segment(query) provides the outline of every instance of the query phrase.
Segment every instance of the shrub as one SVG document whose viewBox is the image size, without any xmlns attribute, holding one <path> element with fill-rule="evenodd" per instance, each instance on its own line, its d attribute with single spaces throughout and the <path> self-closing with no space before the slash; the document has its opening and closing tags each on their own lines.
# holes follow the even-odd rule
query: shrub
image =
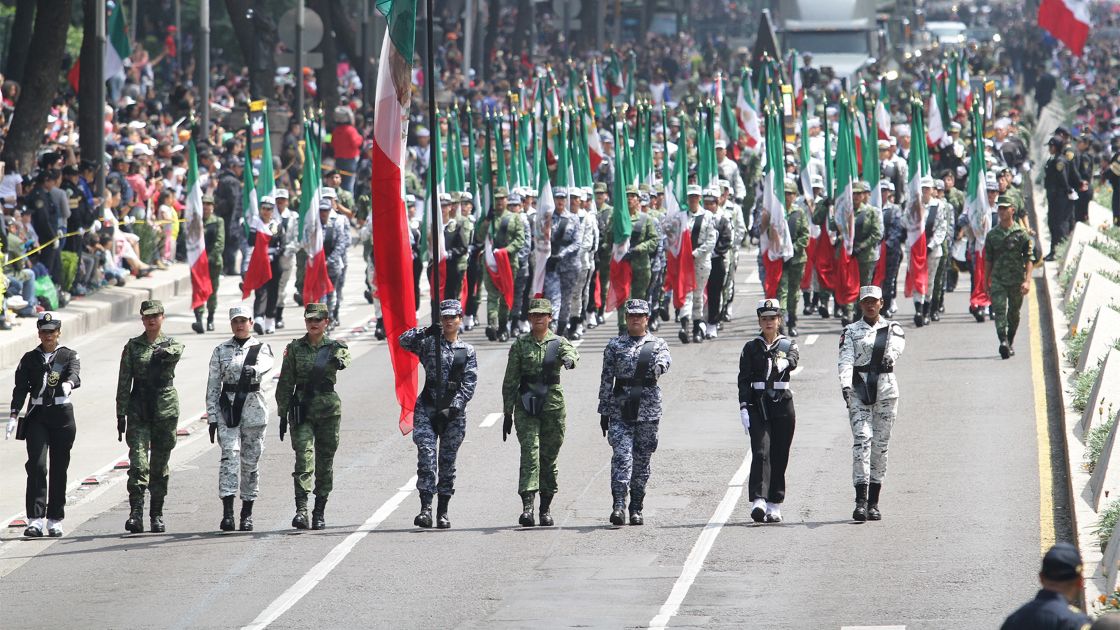
<svg viewBox="0 0 1120 630">
<path fill-rule="evenodd" d="M 1094 533 L 1098 539 L 1100 548 L 1103 553 L 1109 541 L 1113 531 L 1120 517 L 1120 499 L 1116 499 L 1108 503 L 1100 513 Z"/>
<path fill-rule="evenodd" d="M 1073 408 L 1079 413 L 1083 413 L 1088 403 L 1094 385 L 1100 373 L 1100 367 L 1098 366 L 1076 374 L 1071 391 Z"/>
<path fill-rule="evenodd" d="M 1065 357 L 1070 366 L 1076 367 L 1079 361 L 1087 343 L 1089 334 L 1089 329 L 1087 327 L 1080 330 L 1068 340 Z"/>
<path fill-rule="evenodd" d="M 1086 439 L 1086 449 L 1084 467 L 1088 472 L 1092 473 L 1095 469 L 1107 441 L 1112 428 L 1115 423 L 1115 417 L 1099 424 L 1090 431 Z"/>
</svg>

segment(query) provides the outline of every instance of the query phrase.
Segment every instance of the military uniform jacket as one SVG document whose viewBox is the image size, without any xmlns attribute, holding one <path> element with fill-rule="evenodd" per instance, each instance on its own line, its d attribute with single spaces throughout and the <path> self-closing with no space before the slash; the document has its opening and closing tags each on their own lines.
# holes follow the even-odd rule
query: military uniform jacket
<svg viewBox="0 0 1120 630">
<path fill-rule="evenodd" d="M 838 369 L 841 388 L 852 387 L 854 370 L 858 368 L 868 366 L 871 360 L 876 336 L 879 329 L 886 327 L 890 329 L 884 359 L 893 365 L 904 350 L 905 344 L 904 331 L 900 324 L 880 316 L 876 324 L 870 324 L 862 317 L 844 328 L 840 341 Z M 900 392 L 893 372 L 880 374 L 878 381 L 878 400 L 897 398 Z"/>
<path fill-rule="evenodd" d="M 597 252 L 599 259 L 605 262 L 609 261 L 611 253 L 611 244 L 609 236 L 611 229 L 611 217 L 613 213 L 613 207 L 609 204 L 605 204 L 599 208 L 597 213 L 598 231 L 600 235 L 609 235 L 600 239 Z"/>
<path fill-rule="evenodd" d="M 998 225 L 992 228 L 987 234 L 984 246 L 984 260 L 992 265 L 991 282 L 995 284 L 1012 285 L 1020 285 L 1025 279 L 1026 264 L 1032 260 L 1034 242 L 1029 233 L 1019 224 L 1013 223 L 1009 229 Z"/>
<path fill-rule="evenodd" d="M 455 353 L 461 349 L 466 350 L 466 361 L 459 384 L 448 406 L 464 412 L 468 402 L 473 398 L 476 389 L 478 365 L 475 350 L 472 345 L 459 339 L 454 342 L 447 341 L 441 333 L 438 337 L 440 345 L 439 380 L 440 390 L 438 394 L 432 392 L 432 396 L 444 394 L 450 375 Z M 426 335 L 426 327 L 417 327 L 407 331 L 399 337 L 401 348 L 418 356 L 429 378 L 436 372 L 434 345 L 437 338 Z M 435 412 L 437 400 L 429 400 L 421 393 L 417 399 L 417 406 L 423 406 Z"/>
<path fill-rule="evenodd" d="M 323 247 L 329 272 L 336 274 L 341 272 L 346 263 L 346 253 L 350 243 L 350 232 L 349 225 L 345 217 L 332 213 L 323 227 Z"/>
<path fill-rule="evenodd" d="M 249 349 L 255 346 L 261 346 L 254 363 L 249 368 L 248 384 L 257 390 L 248 392 L 240 415 L 240 424 L 247 427 L 264 426 L 268 419 L 268 406 L 263 394 L 259 389 L 264 377 L 274 366 L 274 358 L 271 348 L 255 337 L 251 336 L 241 346 L 232 337 L 215 347 L 209 362 L 206 396 L 206 406 L 209 423 L 214 424 L 224 419 L 220 399 L 225 395 L 227 403 L 233 403 Z"/>
<path fill-rule="evenodd" d="M 630 238 L 630 251 L 634 253 L 630 261 L 632 270 L 638 271 L 651 269 L 650 258 L 656 251 L 660 243 L 660 239 L 656 225 L 656 221 L 646 213 L 639 213 L 631 217 L 632 225 L 632 232 Z"/>
<path fill-rule="evenodd" d="M 902 210 L 898 205 L 893 204 L 886 204 L 883 209 L 883 240 L 886 244 L 887 250 L 891 252 L 899 252 L 902 245 L 906 240 L 907 230 Z"/>
<path fill-rule="evenodd" d="M 858 260 L 865 262 L 876 259 L 883 234 L 882 219 L 877 209 L 869 204 L 864 203 L 857 210 L 855 214 L 855 237 L 853 249 L 853 253 Z"/>
<path fill-rule="evenodd" d="M 295 256 L 296 252 L 300 246 L 299 221 L 299 214 L 287 207 L 280 217 L 281 227 L 280 232 L 282 236 L 279 240 L 279 244 L 281 248 L 280 255 L 285 258 L 290 258 Z"/>
<path fill-rule="evenodd" d="M 710 265 L 710 258 L 715 247 L 718 235 L 713 215 L 705 209 L 701 208 L 697 213 L 689 213 L 686 229 L 691 231 L 694 265 L 705 266 Z"/>
<path fill-rule="evenodd" d="M 551 236 L 551 256 L 558 259 L 560 266 L 573 269 L 578 268 L 581 243 L 582 224 L 579 217 L 569 212 L 553 212 Z"/>
<path fill-rule="evenodd" d="M 604 351 L 599 394 L 598 413 L 616 419 L 624 419 L 622 408 L 629 387 L 637 386 L 636 380 L 641 379 L 641 391 L 637 422 L 658 422 L 662 414 L 662 403 L 661 390 L 658 380 L 671 366 L 671 357 L 667 343 L 661 338 L 648 334 L 638 338 L 624 334 L 611 338 Z M 654 344 L 647 374 L 635 374 L 642 348 L 647 342 Z"/>
<path fill-rule="evenodd" d="M 549 330 L 541 341 L 537 341 L 531 334 L 522 335 L 515 340 L 510 348 L 502 388 L 504 413 L 512 413 L 515 407 L 520 408 L 518 403 L 520 383 L 523 378 L 540 380 L 546 347 L 552 339 L 559 339 L 560 344 L 557 359 L 557 371 L 566 362 L 578 363 L 579 353 L 567 338 L 559 337 Z M 556 382 L 548 385 L 548 391 L 541 415 L 546 415 L 551 412 L 564 412 L 563 390 L 557 377 Z"/>
<path fill-rule="evenodd" d="M 731 224 L 732 234 L 732 241 L 733 247 L 738 247 L 743 241 L 747 233 L 747 229 L 744 218 L 742 208 L 739 204 L 733 202 L 729 199 L 721 208 L 722 212 L 727 216 Z M 664 208 L 660 212 L 665 213 Z"/>
<path fill-rule="evenodd" d="M 1092 621 L 1078 608 L 1070 604 L 1062 594 L 1044 589 L 1038 592 L 1035 598 L 1010 615 L 1001 626 L 1001 630 L 1088 630 Z"/>
<path fill-rule="evenodd" d="M 580 268 L 585 270 L 594 268 L 594 257 L 599 245 L 600 235 L 597 215 L 585 209 L 581 209 L 580 213 L 577 215 L 582 225 L 581 232 L 581 240 L 579 254 Z"/>
<path fill-rule="evenodd" d="M 941 200 L 932 198 L 927 208 L 926 222 L 925 227 L 927 238 L 927 250 L 940 250 L 943 244 L 949 236 L 949 229 L 944 218 L 951 215 L 951 208 Z"/>
<path fill-rule="evenodd" d="M 183 344 L 161 333 L 154 343 L 149 343 L 145 334 L 132 338 L 125 344 L 121 358 L 116 397 L 116 415 L 149 420 L 175 418 L 179 417 L 179 402 L 177 392 L 173 385 L 176 366 L 184 350 Z M 153 357 L 158 351 L 159 355 L 157 372 L 152 370 Z M 154 413 L 155 417 L 150 417 L 148 413 Z"/>
<path fill-rule="evenodd" d="M 793 257 L 786 261 L 787 264 L 804 264 L 807 260 L 807 248 L 810 236 L 810 230 L 808 216 L 803 204 L 793 203 L 787 214 L 787 223 L 794 250 Z"/>
<path fill-rule="evenodd" d="M 772 402 L 793 398 L 789 385 L 791 372 L 797 367 L 799 360 L 799 350 L 795 341 L 783 335 L 779 334 L 772 343 L 767 343 L 761 334 L 745 343 L 739 358 L 738 389 L 738 396 L 741 408 L 753 405 L 752 411 L 758 411 L 757 407 L 767 395 L 768 388 L 773 392 Z M 779 344 L 784 338 L 789 341 L 789 349 L 783 354 L 779 348 Z M 779 359 L 785 359 L 787 363 L 780 368 L 777 363 Z"/>
<path fill-rule="evenodd" d="M 516 264 L 521 250 L 526 243 L 527 236 L 525 227 L 520 217 L 509 211 L 505 210 L 500 213 L 494 212 L 492 216 L 485 217 L 479 229 L 474 236 L 480 245 L 491 232 L 491 225 L 495 226 L 492 243 L 495 249 L 502 248 L 506 249 L 512 264 Z"/>
<path fill-rule="evenodd" d="M 225 243 L 225 223 L 223 219 L 215 213 L 211 213 L 210 217 L 204 220 L 203 225 L 204 241 L 206 249 L 208 262 L 211 265 L 221 265 L 223 260 L 223 255 Z"/>
<path fill-rule="evenodd" d="M 280 417 L 286 417 L 293 397 L 297 396 L 306 407 L 307 417 L 316 417 L 341 415 L 341 402 L 334 388 L 337 381 L 337 372 L 349 366 L 351 357 L 347 344 L 342 341 L 332 339 L 325 335 L 318 345 L 312 345 L 307 335 L 291 341 L 285 349 L 280 375 L 275 394 Z M 324 344 L 331 346 L 330 354 L 318 391 L 313 393 L 309 401 L 304 389 L 310 378 L 317 354 Z"/>
<path fill-rule="evenodd" d="M 80 361 L 77 351 L 60 345 L 54 353 L 45 353 L 40 346 L 24 354 L 16 368 L 11 405 L 11 415 L 19 414 L 26 400 L 30 402 L 29 415 L 35 408 L 47 403 L 54 405 L 70 404 L 69 393 L 80 386 Z M 57 372 L 51 371 L 57 360 L 62 369 Z"/>
<path fill-rule="evenodd" d="M 1067 159 L 1060 153 L 1048 157 L 1044 171 L 1044 187 L 1049 195 L 1067 195 L 1074 191 L 1070 178 L 1069 173 L 1071 169 Z"/>
</svg>

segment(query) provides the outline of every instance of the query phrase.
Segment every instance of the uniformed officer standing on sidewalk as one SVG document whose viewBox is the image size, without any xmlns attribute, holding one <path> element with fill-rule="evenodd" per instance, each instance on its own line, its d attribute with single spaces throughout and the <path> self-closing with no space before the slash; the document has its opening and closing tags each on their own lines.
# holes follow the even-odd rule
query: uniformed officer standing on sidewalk
<svg viewBox="0 0 1120 630">
<path fill-rule="evenodd" d="M 881 520 L 878 504 L 883 479 L 886 473 L 889 438 L 897 411 L 899 391 L 893 371 L 895 364 L 905 347 L 905 337 L 901 325 L 880 315 L 883 304 L 881 289 L 876 285 L 861 286 L 859 294 L 862 317 L 844 328 L 841 336 L 838 369 L 843 398 L 847 404 L 853 437 L 853 481 L 856 491 L 856 506 L 853 521 Z"/>
<path fill-rule="evenodd" d="M 574 369 L 579 359 L 579 354 L 569 340 L 558 336 L 550 330 L 552 306 L 548 299 L 531 300 L 529 310 L 530 334 L 520 336 L 511 344 L 503 384 L 503 442 L 514 428 L 515 416 L 517 436 L 521 449 L 518 490 L 523 502 L 523 510 L 518 522 L 525 527 L 535 526 L 533 511 L 535 496 L 540 491 L 540 524 L 545 527 L 554 524 L 549 509 L 558 488 L 556 459 L 564 438 L 566 409 L 559 374 L 559 368 Z"/>
<path fill-rule="evenodd" d="M 1024 297 L 1029 294 L 1031 275 L 1035 259 L 1034 242 L 1029 233 L 1014 220 L 1016 210 L 1010 197 L 1002 195 L 996 200 L 999 222 L 987 235 L 984 244 L 985 276 L 998 338 L 1000 342 L 998 352 L 1004 360 L 1015 354 L 1013 345 L 1020 319 L 1020 313 Z"/>
<path fill-rule="evenodd" d="M 16 438 L 26 441 L 27 454 L 26 513 L 29 524 L 23 534 L 28 537 L 40 537 L 45 533 L 52 537 L 60 537 L 64 534 L 61 525 L 65 515 L 67 472 L 76 429 L 70 393 L 80 386 L 80 363 L 77 351 L 59 345 L 61 322 L 52 312 L 41 313 L 37 323 L 40 344 L 21 358 L 15 372 L 10 417 L 6 434 L 7 440 L 17 428 L 18 415 L 27 399 L 30 405 Z"/>
<path fill-rule="evenodd" d="M 340 398 L 335 391 L 337 372 L 350 366 L 351 357 L 347 343 L 329 338 L 327 331 L 330 321 L 327 305 L 321 303 L 310 303 L 305 306 L 304 315 L 306 335 L 290 342 L 285 350 L 275 396 L 280 417 L 280 437 L 282 441 L 289 426 L 292 433 L 291 443 L 296 456 L 293 474 L 296 512 L 292 522 L 293 528 L 322 530 L 326 527 L 324 512 L 328 497 L 333 487 L 333 459 L 338 446 L 342 410 Z M 309 522 L 307 509 L 308 495 L 312 490 L 312 476 L 314 480 L 315 505 Z"/>
<path fill-rule="evenodd" d="M 756 522 L 782 522 L 780 507 L 785 497 L 785 474 L 796 423 L 794 404 L 789 382 L 791 371 L 796 368 L 799 360 L 799 350 L 795 341 L 779 332 L 782 316 L 780 300 L 770 298 L 759 301 L 757 309 L 760 331 L 757 337 L 748 341 L 741 352 L 739 362 L 738 388 L 741 422 L 751 441 L 752 459 L 748 483 L 749 498 L 752 502 L 751 518 Z"/>
<path fill-rule="evenodd" d="M 221 449 L 218 489 L 223 505 L 223 516 L 219 527 L 223 531 L 232 531 L 234 527 L 234 501 L 239 489 L 242 501 L 239 530 L 253 531 L 252 511 L 258 492 L 258 464 L 263 451 L 268 417 L 267 403 L 259 388 L 265 376 L 273 367 L 274 359 L 271 347 L 252 336 L 252 310 L 244 306 L 235 306 L 228 311 L 233 336 L 214 348 L 209 364 L 206 398 L 210 438 L 213 444 L 216 437 Z"/>
<path fill-rule="evenodd" d="M 625 304 L 626 332 L 611 339 L 604 350 L 598 405 L 601 428 L 613 450 L 611 465 L 611 487 L 613 507 L 610 517 L 611 525 L 624 525 L 627 494 L 629 490 L 629 524 L 643 525 L 642 513 L 647 484 L 651 470 L 651 458 L 658 445 L 658 432 L 662 411 L 661 389 L 657 381 L 671 366 L 671 358 L 667 342 L 648 333 L 650 307 L 645 299 L 629 299 Z"/>
<path fill-rule="evenodd" d="M 131 533 L 143 533 L 143 509 L 145 490 L 151 493 L 150 518 L 151 532 L 165 532 L 162 513 L 170 475 L 169 460 L 171 451 L 176 445 L 176 432 L 180 409 L 177 391 L 174 386 L 175 368 L 184 351 L 183 344 L 163 334 L 164 308 L 159 300 L 142 301 L 140 310 L 145 333 L 128 340 L 122 352 L 117 389 L 116 404 L 118 440 L 123 436 L 129 447 L 128 489 L 130 504 L 130 513 L 124 528 Z"/>
<path fill-rule="evenodd" d="M 433 495 L 438 494 L 436 525 L 442 529 L 449 528 L 448 503 L 453 494 L 457 453 L 465 437 L 466 405 L 473 397 L 477 383 L 477 359 L 473 346 L 458 338 L 463 315 L 460 300 L 448 299 L 440 302 L 440 323 L 426 328 L 418 327 L 405 332 L 399 338 L 402 348 L 419 356 L 426 373 L 425 385 L 417 399 L 412 434 L 418 455 L 417 486 L 420 495 L 421 509 L 413 522 L 417 527 L 430 528 L 433 524 L 431 507 Z M 435 349 L 438 338 L 440 352 L 437 369 Z"/>
<path fill-rule="evenodd" d="M 1001 630 L 1088 630 L 1091 620 L 1082 610 L 1073 604 L 1084 591 L 1083 564 L 1077 548 L 1068 542 L 1058 542 L 1047 551 L 1043 558 L 1039 578 L 1042 587 L 1033 599 L 1010 615 L 1001 626 Z"/>
</svg>

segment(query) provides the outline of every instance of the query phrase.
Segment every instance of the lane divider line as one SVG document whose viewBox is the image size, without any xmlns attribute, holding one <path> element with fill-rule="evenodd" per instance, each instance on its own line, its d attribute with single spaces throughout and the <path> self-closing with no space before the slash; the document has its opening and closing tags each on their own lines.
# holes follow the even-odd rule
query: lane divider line
<svg viewBox="0 0 1120 630">
<path fill-rule="evenodd" d="M 790 372 L 790 376 L 795 376 L 802 372 L 804 368 L 804 367 L 800 365 Z"/>
<path fill-rule="evenodd" d="M 413 492 L 418 477 L 414 475 L 399 491 L 378 508 L 364 523 L 337 545 L 302 577 L 277 598 L 248 625 L 243 626 L 242 630 L 261 630 L 267 627 L 291 608 L 312 590 L 324 579 L 350 554 L 357 544 L 394 512 Z"/>
<path fill-rule="evenodd" d="M 503 414 L 499 413 L 490 413 L 482 421 L 479 426 L 481 428 L 487 428 L 495 425 L 497 421 L 503 417 Z"/>
<path fill-rule="evenodd" d="M 818 334 L 811 334 L 806 337 L 805 344 L 807 346 L 812 345 L 819 339 L 820 335 Z"/>
</svg>

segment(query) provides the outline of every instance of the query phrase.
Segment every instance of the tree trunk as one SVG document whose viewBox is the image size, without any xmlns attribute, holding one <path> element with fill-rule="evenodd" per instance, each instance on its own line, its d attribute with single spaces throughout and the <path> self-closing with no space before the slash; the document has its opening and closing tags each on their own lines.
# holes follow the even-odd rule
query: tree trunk
<svg viewBox="0 0 1120 630">
<path fill-rule="evenodd" d="M 500 20 L 501 4 L 500 0 L 488 0 L 487 5 L 487 16 L 488 16 L 482 52 L 483 58 L 483 72 L 485 80 L 491 81 L 492 57 L 498 33 Z"/>
<path fill-rule="evenodd" d="M 275 71 L 275 57 L 273 53 L 277 37 L 275 23 L 262 11 L 255 11 L 251 20 L 249 16 L 250 9 L 257 3 L 250 0 L 225 0 L 225 4 L 245 66 L 249 68 L 251 98 L 258 100 L 272 96 Z"/>
<path fill-rule="evenodd" d="M 327 129 L 333 128 L 333 112 L 339 101 L 338 91 L 337 62 L 338 55 L 335 32 L 335 17 L 332 11 L 330 0 L 312 0 L 309 4 L 312 9 L 319 13 L 323 23 L 323 38 L 319 48 L 323 58 L 323 65 L 316 73 L 318 100 L 322 108 Z M 345 15 L 338 15 L 339 21 L 345 19 Z"/>
<path fill-rule="evenodd" d="M 580 11 L 579 18 L 581 23 L 581 27 L 578 31 L 575 37 L 578 48 L 583 50 L 590 49 L 600 49 L 598 39 L 599 27 L 597 23 L 598 10 L 600 2 L 606 0 L 580 0 Z"/>
<path fill-rule="evenodd" d="M 532 49 L 530 40 L 533 30 L 532 22 L 534 13 L 532 0 L 519 0 L 515 27 L 513 39 L 511 43 L 511 52 L 516 62 L 524 52 L 532 60 Z"/>
<path fill-rule="evenodd" d="M 26 68 L 20 96 L 15 108 L 3 152 L 0 156 L 6 163 L 27 172 L 33 163 L 41 141 L 51 103 L 58 91 L 61 66 L 70 19 L 60 19 L 59 16 L 71 16 L 71 0 L 38 0 L 35 22 L 27 58 L 37 60 Z"/>
<path fill-rule="evenodd" d="M 361 15 L 353 15 L 345 8 L 340 0 L 331 0 L 331 8 L 333 19 L 336 48 L 347 55 L 353 68 L 363 80 L 367 75 L 368 59 L 362 57 L 361 36 Z"/>
<path fill-rule="evenodd" d="M 5 70 L 6 77 L 17 82 L 22 82 L 27 61 L 35 12 L 36 0 L 17 0 L 15 14 L 9 30 L 10 37 L 7 66 Z"/>
<path fill-rule="evenodd" d="M 97 103 L 97 83 L 101 78 L 101 72 L 85 71 L 79 74 L 78 105 L 78 117 L 79 137 L 83 139 L 92 139 L 97 137 L 98 127 L 103 124 L 104 103 Z M 96 0 L 82 0 L 83 12 L 83 37 L 80 52 L 80 64 L 87 69 L 97 68 L 98 56 L 96 34 L 96 16 L 97 4 Z M 83 141 L 80 148 L 82 160 L 98 161 L 98 154 L 103 150 L 94 141 Z"/>
</svg>

